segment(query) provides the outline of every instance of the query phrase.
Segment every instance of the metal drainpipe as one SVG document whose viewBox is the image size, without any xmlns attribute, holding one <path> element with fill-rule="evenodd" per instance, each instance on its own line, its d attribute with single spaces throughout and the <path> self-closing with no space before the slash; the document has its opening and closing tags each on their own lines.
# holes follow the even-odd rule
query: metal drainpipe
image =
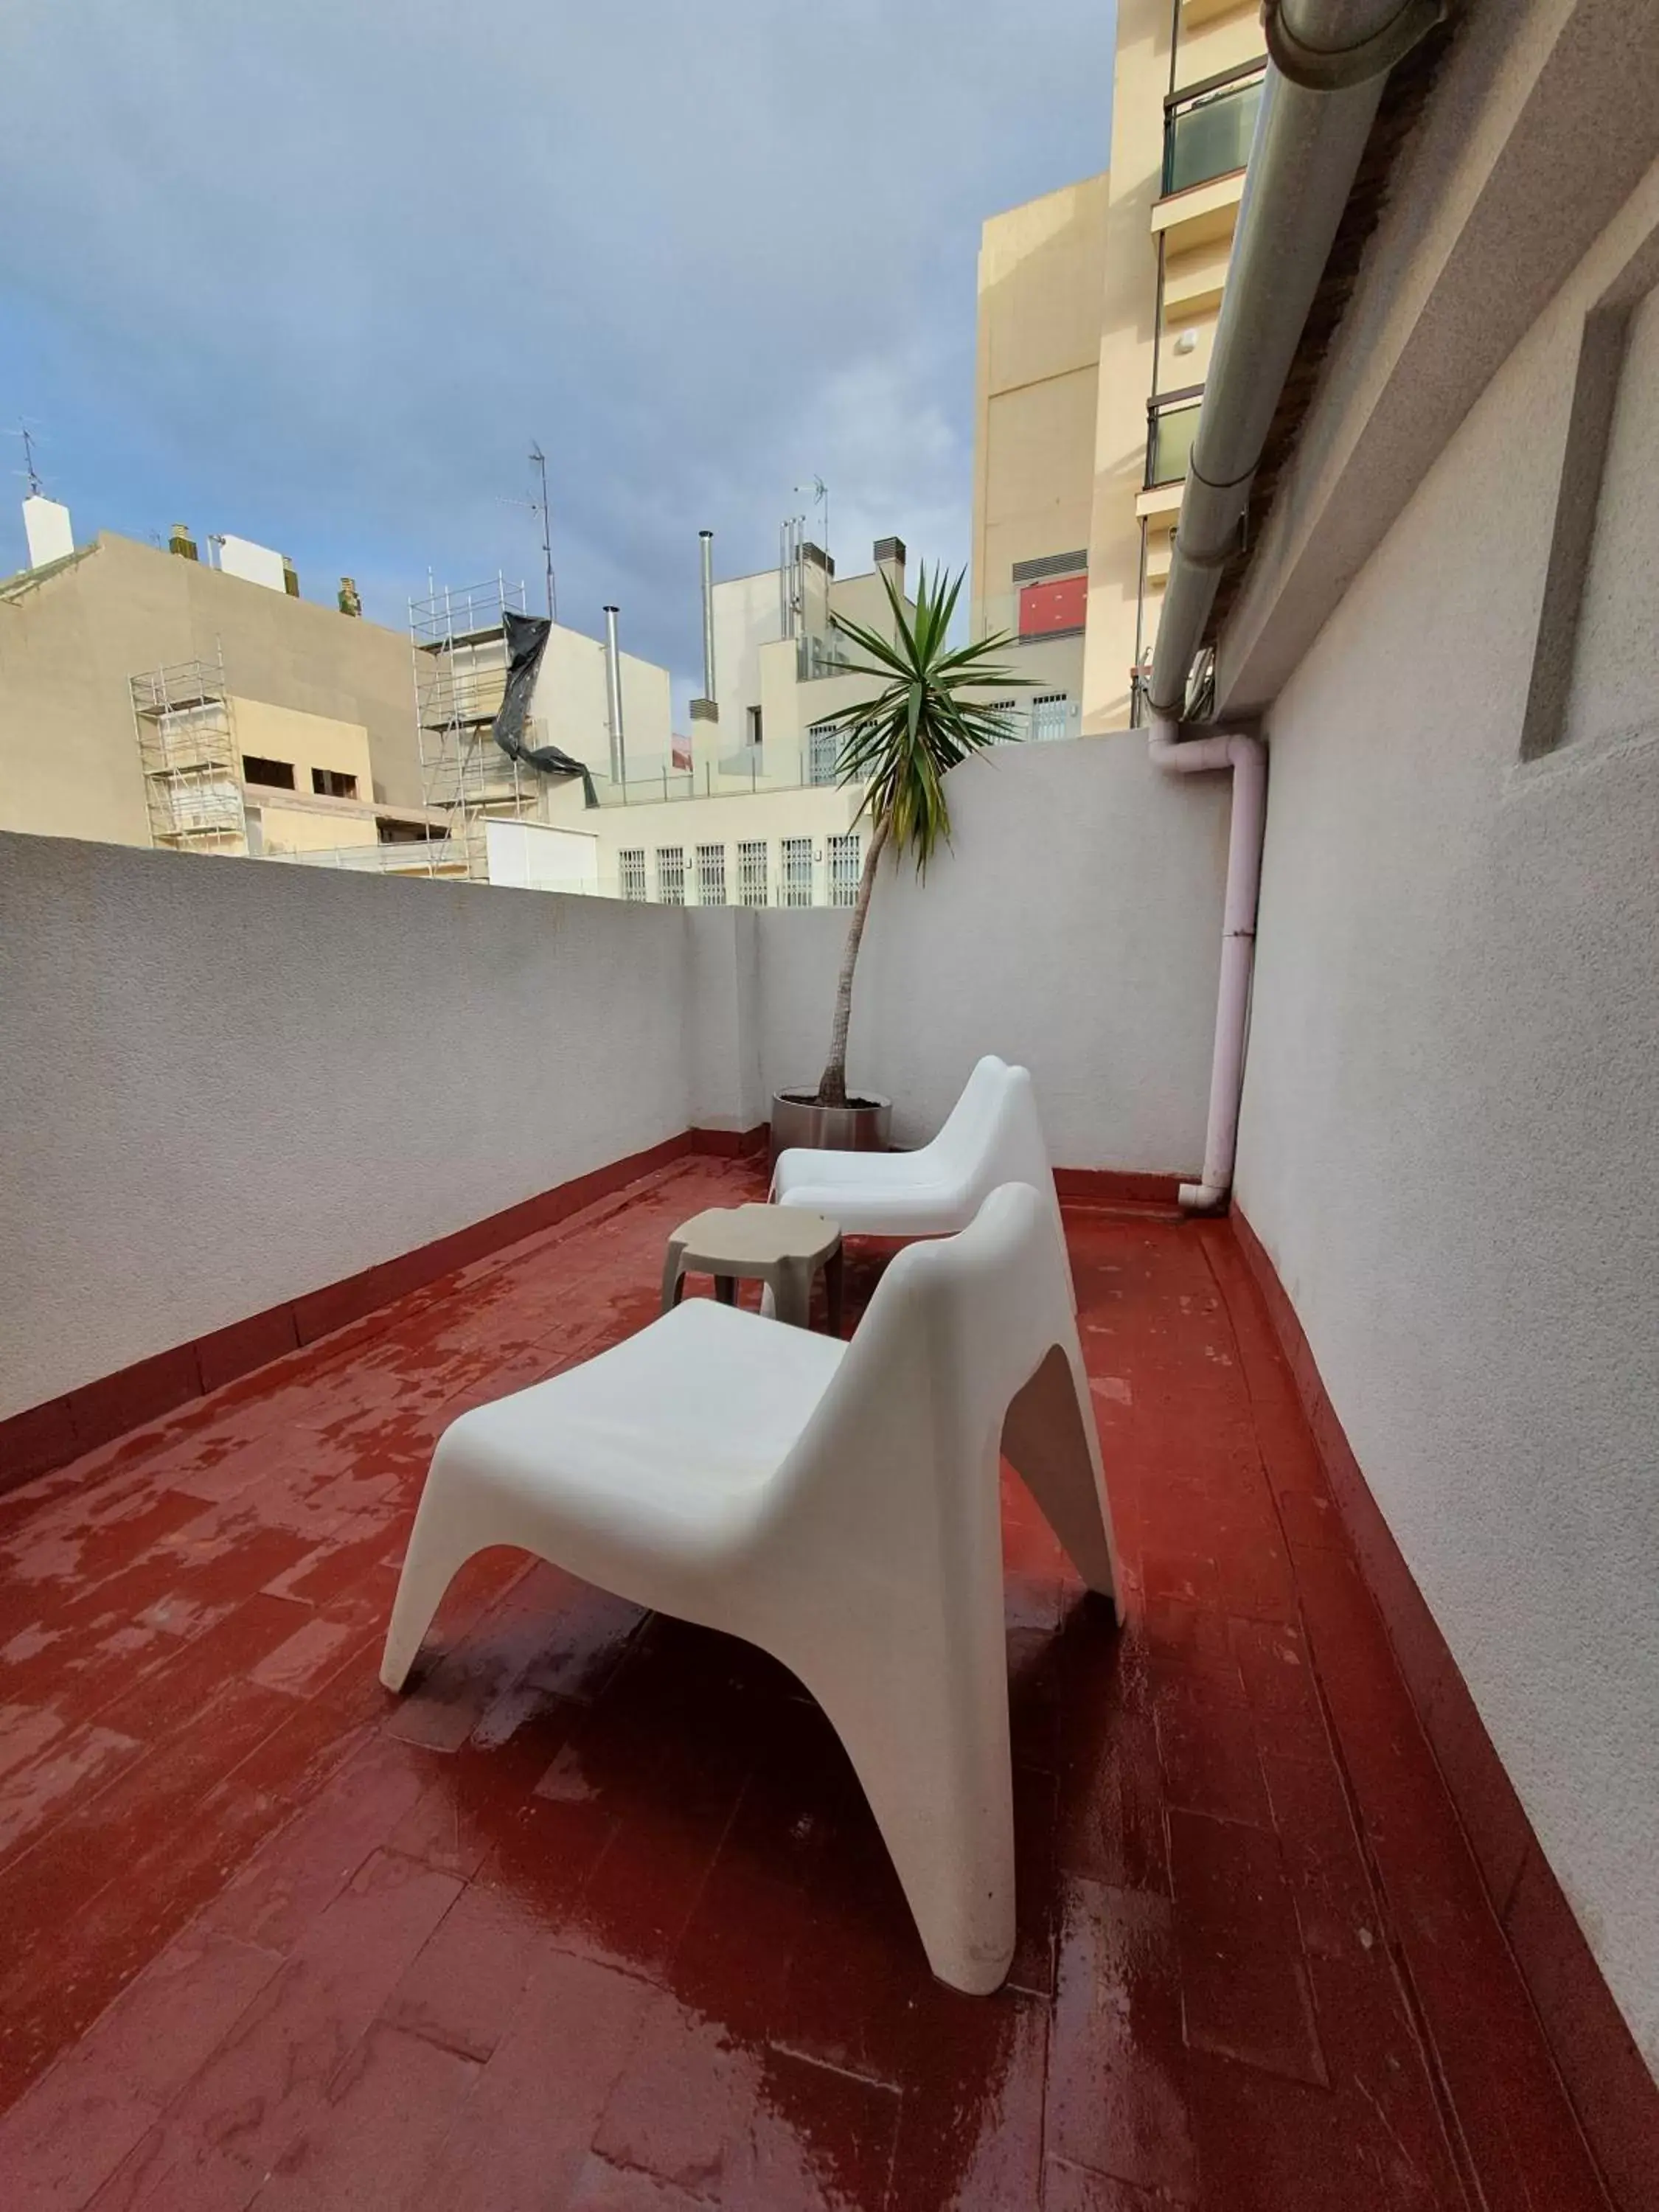
<svg viewBox="0 0 1659 2212">
<path fill-rule="evenodd" d="M 1266 749 L 1257 737 L 1212 734 L 1182 744 L 1179 731 L 1191 666 L 1202 641 L 1223 567 L 1237 549 L 1253 480 L 1287 374 L 1340 223 L 1390 69 L 1443 15 L 1443 0 L 1263 0 L 1269 64 L 1160 618 L 1151 681 L 1151 759 L 1170 772 L 1231 769 L 1233 785 L 1221 968 L 1202 1181 L 1180 1188 L 1183 1206 L 1206 1211 L 1224 1202 L 1232 1182 L 1252 973 L 1266 800 Z"/>
<path fill-rule="evenodd" d="M 1241 1097 L 1266 810 L 1267 748 L 1259 738 L 1243 734 L 1218 735 L 1179 743 L 1170 720 L 1153 720 L 1150 756 L 1158 767 L 1176 773 L 1230 770 L 1233 779 L 1223 922 L 1223 935 L 1203 1168 L 1200 1182 L 1180 1185 L 1179 1202 L 1190 1211 L 1212 1211 L 1224 1202 L 1231 1187 Z"/>
<path fill-rule="evenodd" d="M 617 639 L 617 606 L 607 604 L 603 610 L 605 617 L 607 672 L 612 779 L 625 787 L 626 767 L 622 682 Z"/>
<path fill-rule="evenodd" d="M 713 531 L 705 529 L 700 532 L 704 676 L 703 697 L 712 705 L 717 702 L 712 565 Z"/>
</svg>

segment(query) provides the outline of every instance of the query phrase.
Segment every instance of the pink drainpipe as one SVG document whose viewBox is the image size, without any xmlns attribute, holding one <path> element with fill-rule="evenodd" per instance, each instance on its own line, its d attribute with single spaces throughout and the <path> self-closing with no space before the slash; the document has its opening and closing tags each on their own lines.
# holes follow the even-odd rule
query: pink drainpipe
<svg viewBox="0 0 1659 2212">
<path fill-rule="evenodd" d="M 1154 717 L 1148 749 L 1153 763 L 1170 773 L 1231 770 L 1232 792 L 1220 969 L 1202 1181 L 1180 1185 L 1180 1203 L 1193 1211 L 1211 1211 L 1226 1200 L 1233 1177 L 1253 963 L 1265 817 L 1267 751 L 1261 739 L 1243 735 L 1214 735 L 1180 743 L 1174 720 Z"/>
</svg>

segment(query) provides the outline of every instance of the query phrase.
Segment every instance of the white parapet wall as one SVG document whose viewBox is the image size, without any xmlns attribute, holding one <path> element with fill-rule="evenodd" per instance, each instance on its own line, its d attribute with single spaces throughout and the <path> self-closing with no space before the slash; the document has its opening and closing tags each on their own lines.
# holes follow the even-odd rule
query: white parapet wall
<svg viewBox="0 0 1659 2212">
<path fill-rule="evenodd" d="M 896 1141 L 917 1144 L 939 1125 L 980 1054 L 990 1049 L 1032 1068 L 1052 1155 L 1062 1165 L 1186 1175 L 1201 1162 L 1217 981 L 1229 794 L 1224 777 L 1197 778 L 1179 788 L 1149 764 L 1144 735 L 1133 732 L 1103 739 L 998 749 L 955 771 L 949 782 L 955 839 L 921 883 L 911 867 L 884 864 L 858 971 L 848 1066 L 851 1082 L 893 1096 Z M 768 1091 L 816 1082 L 829 1044 L 830 1013 L 848 916 L 830 911 L 758 914 L 761 1050 Z"/>
<path fill-rule="evenodd" d="M 751 1129 L 768 1116 L 770 1087 L 815 1078 L 824 1051 L 846 913 L 673 907 L 0 836 L 0 1157 L 6 1162 L 9 1266 L 0 1274 L 0 1419 L 401 1254 L 691 1128 Z M 890 868 L 877 895 L 855 1006 L 853 1077 L 896 1096 L 901 1139 L 925 1138 L 944 1116 L 976 1056 L 991 1049 L 1032 1066 L 1058 1162 L 1179 1173 L 1199 1158 L 1216 967 L 1225 790 L 1173 790 L 1148 769 L 1139 738 L 1006 750 L 952 778 L 957 839 L 923 885 Z"/>
<path fill-rule="evenodd" d="M 686 1129 L 692 1121 L 687 1042 L 687 917 L 672 910 L 591 899 L 8 836 L 0 841 L 0 988 L 7 1042 L 0 1060 L 0 1157 L 5 1160 L 8 1265 L 0 1279 L 0 1417 L 394 1256 Z"/>
<path fill-rule="evenodd" d="M 488 879 L 492 885 L 593 894 L 599 889 L 599 840 L 576 830 L 515 819 L 488 819 L 485 823 Z"/>
<path fill-rule="evenodd" d="M 219 568 L 226 574 L 280 592 L 287 591 L 283 557 L 280 552 L 234 535 L 226 534 L 219 538 Z"/>
</svg>

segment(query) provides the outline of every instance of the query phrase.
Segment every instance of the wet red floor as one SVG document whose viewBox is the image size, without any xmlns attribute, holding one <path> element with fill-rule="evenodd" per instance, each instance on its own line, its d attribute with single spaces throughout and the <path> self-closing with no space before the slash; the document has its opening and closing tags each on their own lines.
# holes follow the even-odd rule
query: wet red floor
<svg viewBox="0 0 1659 2212">
<path fill-rule="evenodd" d="M 875 1831 L 831 1733 L 789 1677 L 750 1648 L 637 1610 L 515 1554 L 479 1559 L 452 1590 L 412 1695 L 389 1699 L 374 1674 L 400 1546 L 436 1431 L 463 1407 L 566 1366 L 650 1318 L 666 1229 L 756 1179 L 744 1167 L 681 1166 L 0 1504 L 0 2205 L 24 2209 L 426 2208 L 426 2212 L 999 2206 L 1071 2212 L 1480 2207 L 1571 2212 L 1606 2204 L 1332 1508 L 1285 1368 L 1226 1226 L 1077 1212 L 1068 1220 L 1084 1335 L 1129 1589 L 1126 1630 L 1085 1595 L 1012 1476 L 1005 1515 L 1021 1903 L 1017 1966 L 994 2000 L 962 1998 L 931 1981 Z"/>
</svg>

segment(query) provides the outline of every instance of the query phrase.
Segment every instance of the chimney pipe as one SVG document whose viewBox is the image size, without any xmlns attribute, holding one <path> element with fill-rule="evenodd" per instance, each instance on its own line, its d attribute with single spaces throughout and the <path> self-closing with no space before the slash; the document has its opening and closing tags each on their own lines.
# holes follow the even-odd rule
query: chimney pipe
<svg viewBox="0 0 1659 2212">
<path fill-rule="evenodd" d="M 704 674 L 703 699 L 711 708 L 717 704 L 712 562 L 713 532 L 705 528 L 700 532 L 702 600 L 703 630 L 703 664 Z"/>
<path fill-rule="evenodd" d="M 904 598 L 907 550 L 902 540 L 895 536 L 889 536 L 874 541 L 873 556 L 876 569 L 889 580 L 901 599 Z"/>
<path fill-rule="evenodd" d="M 608 604 L 605 606 L 611 748 L 611 771 L 613 781 L 626 783 L 626 764 L 622 681 L 617 638 L 617 606 Z"/>
</svg>

